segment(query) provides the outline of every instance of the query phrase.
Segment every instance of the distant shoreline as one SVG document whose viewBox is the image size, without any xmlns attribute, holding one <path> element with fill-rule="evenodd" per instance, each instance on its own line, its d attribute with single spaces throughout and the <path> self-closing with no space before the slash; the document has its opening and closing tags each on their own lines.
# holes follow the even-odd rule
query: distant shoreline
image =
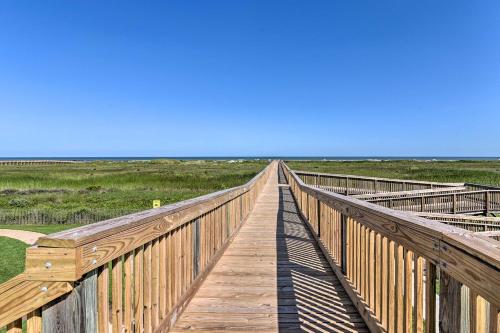
<svg viewBox="0 0 500 333">
<path fill-rule="evenodd" d="M 104 161 L 132 161 L 169 160 L 221 160 L 225 161 L 234 160 L 258 160 L 277 159 L 288 160 L 311 161 L 392 161 L 403 160 L 426 161 L 457 161 L 462 160 L 471 161 L 475 160 L 484 161 L 499 161 L 500 157 L 475 157 L 453 156 L 444 157 L 430 156 L 341 156 L 211 156 L 213 157 L 201 156 L 185 157 L 181 156 L 177 157 L 140 157 L 135 157 L 0 157 L 0 162 L 11 161 L 48 161 L 81 162 Z"/>
</svg>

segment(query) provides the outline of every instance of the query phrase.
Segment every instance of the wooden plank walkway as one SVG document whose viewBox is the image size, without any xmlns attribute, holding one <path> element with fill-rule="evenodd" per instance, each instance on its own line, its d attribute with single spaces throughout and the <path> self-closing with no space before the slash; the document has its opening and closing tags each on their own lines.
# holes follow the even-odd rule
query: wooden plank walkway
<svg viewBox="0 0 500 333">
<path fill-rule="evenodd" d="M 277 172 L 271 176 L 248 219 L 232 243 L 202 285 L 171 331 L 176 332 L 199 331 L 222 332 L 368 332 L 365 324 L 324 257 L 304 223 L 301 219 L 288 187 L 278 184 Z"/>
</svg>

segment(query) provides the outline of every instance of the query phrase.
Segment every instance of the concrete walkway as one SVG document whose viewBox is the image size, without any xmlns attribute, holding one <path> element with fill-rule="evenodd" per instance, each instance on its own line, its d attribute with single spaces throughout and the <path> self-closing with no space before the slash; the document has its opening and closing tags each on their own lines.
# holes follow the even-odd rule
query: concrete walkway
<svg viewBox="0 0 500 333">
<path fill-rule="evenodd" d="M 44 236 L 46 236 L 44 234 L 35 232 L 19 230 L 7 229 L 0 229 L 0 236 L 16 239 L 30 245 L 34 244 L 39 237 Z"/>
</svg>

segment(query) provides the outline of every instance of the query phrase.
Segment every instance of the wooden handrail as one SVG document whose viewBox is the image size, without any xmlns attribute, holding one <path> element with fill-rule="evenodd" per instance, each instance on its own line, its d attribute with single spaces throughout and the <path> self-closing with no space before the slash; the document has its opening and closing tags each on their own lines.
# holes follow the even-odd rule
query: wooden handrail
<svg viewBox="0 0 500 333">
<path fill-rule="evenodd" d="M 321 176 L 335 178 L 340 178 L 344 179 L 344 178 L 364 180 L 374 180 L 391 182 L 398 183 L 416 184 L 427 185 L 431 185 L 447 187 L 454 186 L 465 186 L 465 183 L 450 183 L 434 182 L 426 181 L 408 180 L 387 178 L 375 177 L 363 176 L 355 175 L 339 174 L 323 173 L 306 171 L 298 170 L 293 170 L 295 174 L 299 176 L 304 175 Z"/>
<path fill-rule="evenodd" d="M 292 191 L 303 215 L 324 249 L 326 255 L 331 257 L 334 268 L 371 330 L 392 331 L 402 329 L 405 324 L 420 332 L 425 324 L 427 332 L 434 332 L 436 304 L 436 270 L 440 271 L 441 279 L 439 309 L 441 330 L 445 332 L 458 332 L 460 324 L 460 310 L 461 302 L 460 286 L 467 286 L 473 295 L 478 295 L 471 302 L 472 316 L 477 323 L 487 320 L 486 314 L 477 310 L 476 303 L 490 302 L 489 325 L 496 325 L 500 303 L 500 243 L 479 236 L 472 232 L 426 219 L 401 211 L 397 211 L 357 199 L 328 191 L 304 183 L 300 177 L 283 163 L 282 167 L 287 175 Z M 402 307 L 396 312 L 394 303 Z"/>
<path fill-rule="evenodd" d="M 354 198 L 365 200 L 380 200 L 394 198 L 411 197 L 415 197 L 424 195 L 428 195 L 448 193 L 458 193 L 466 191 L 468 187 L 462 186 L 457 186 L 453 187 L 445 187 L 430 189 L 419 190 L 403 191 L 393 192 L 375 193 L 367 194 L 353 195 Z"/>
<path fill-rule="evenodd" d="M 244 185 L 166 206 L 48 235 L 39 239 L 35 246 L 27 249 L 25 272 L 0 285 L 0 328 L 6 325 L 14 330 L 20 329 L 21 317 L 28 315 L 27 332 L 38 332 L 43 325 L 44 332 L 59 331 L 79 331 L 82 326 L 87 327 L 82 331 L 97 331 L 102 332 L 127 330 L 148 331 L 167 329 L 171 326 L 246 219 L 271 172 L 275 171 L 278 162 L 274 161 L 251 180 Z M 111 313 L 112 323 L 108 322 Z M 109 287 L 113 290 L 111 298 Z"/>
<path fill-rule="evenodd" d="M 445 214 L 441 213 L 419 212 L 409 212 L 411 213 L 428 219 L 442 221 L 458 221 L 469 222 L 486 223 L 491 224 L 500 225 L 500 217 L 491 217 L 471 215 L 461 214 Z"/>
<path fill-rule="evenodd" d="M 412 199 L 424 197 L 431 198 L 444 197 L 453 196 L 453 194 L 462 195 L 476 194 L 495 193 L 500 193 L 500 190 L 482 190 L 468 191 L 464 191 L 460 191 L 455 193 L 449 194 L 451 193 L 436 193 L 420 194 L 412 195 L 401 197 L 393 196 L 395 197 L 389 196 L 387 197 L 389 198 L 381 198 L 367 199 L 367 201 L 372 202 L 376 202 L 383 201 L 391 199 L 395 200 L 399 200 Z M 394 193 L 398 193 L 400 192 L 396 192 Z"/>
</svg>

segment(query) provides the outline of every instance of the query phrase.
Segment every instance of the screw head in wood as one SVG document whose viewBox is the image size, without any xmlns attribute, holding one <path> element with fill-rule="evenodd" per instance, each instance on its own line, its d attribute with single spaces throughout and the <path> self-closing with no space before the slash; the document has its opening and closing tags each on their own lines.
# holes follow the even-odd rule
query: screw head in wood
<svg viewBox="0 0 500 333">
<path fill-rule="evenodd" d="M 51 262 L 46 262 L 45 264 L 45 268 L 50 269 L 52 266 Z"/>
</svg>

